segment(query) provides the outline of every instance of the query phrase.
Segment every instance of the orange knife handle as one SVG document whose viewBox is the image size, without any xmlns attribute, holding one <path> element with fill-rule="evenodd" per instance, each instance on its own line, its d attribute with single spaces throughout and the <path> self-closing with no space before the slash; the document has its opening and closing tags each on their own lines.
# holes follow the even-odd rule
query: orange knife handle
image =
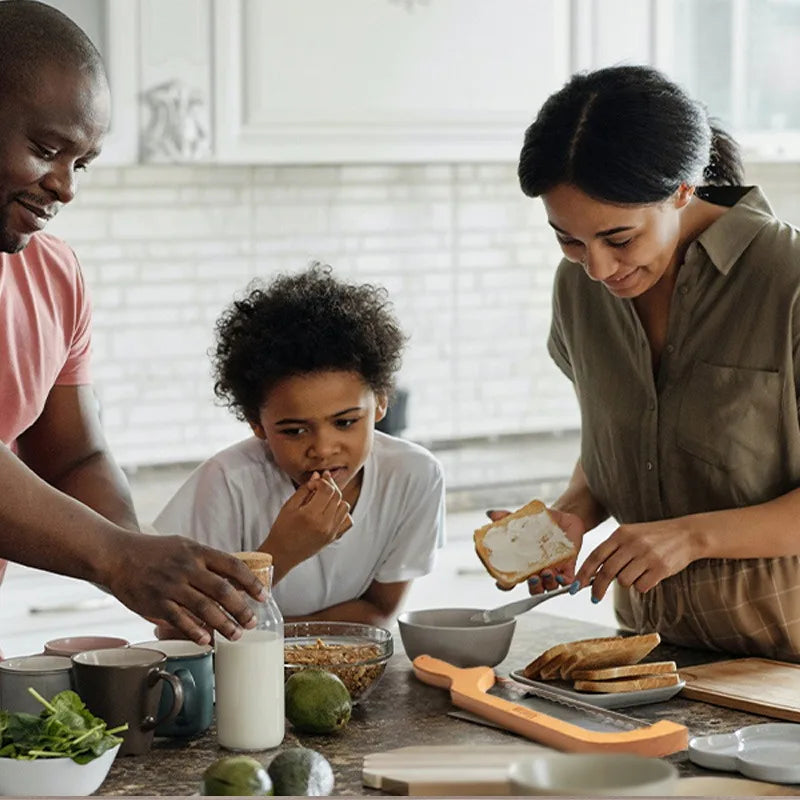
<svg viewBox="0 0 800 800">
<path fill-rule="evenodd" d="M 487 691 L 495 683 L 495 675 L 493 670 L 489 667 L 460 668 L 442 660 L 426 655 L 419 655 L 413 660 L 412 665 L 415 676 L 421 681 L 442 688 L 449 688 L 453 690 L 462 690 L 477 686 L 480 691 Z"/>
</svg>

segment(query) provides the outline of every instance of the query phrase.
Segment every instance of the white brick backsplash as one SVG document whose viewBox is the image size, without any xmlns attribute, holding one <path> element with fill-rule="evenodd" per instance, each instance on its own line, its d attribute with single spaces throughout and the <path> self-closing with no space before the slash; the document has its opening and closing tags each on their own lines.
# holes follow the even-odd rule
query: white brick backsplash
<svg viewBox="0 0 800 800">
<path fill-rule="evenodd" d="M 410 389 L 407 436 L 425 441 L 578 427 L 579 413 L 572 386 L 549 359 L 545 345 L 550 323 L 550 290 L 560 254 L 541 202 L 521 195 L 514 164 L 282 166 L 223 166 L 203 165 L 94 168 L 82 180 L 79 198 L 52 223 L 52 232 L 66 239 L 81 259 L 95 305 L 93 372 L 108 438 L 119 461 L 126 466 L 199 460 L 249 433 L 214 397 L 208 351 L 213 346 L 215 318 L 254 278 L 303 269 L 312 258 L 327 261 L 341 277 L 385 285 L 409 340 L 398 385 Z M 759 165 L 748 168 L 748 181 L 763 183 L 777 213 L 795 224 L 800 216 L 800 165 Z"/>
</svg>

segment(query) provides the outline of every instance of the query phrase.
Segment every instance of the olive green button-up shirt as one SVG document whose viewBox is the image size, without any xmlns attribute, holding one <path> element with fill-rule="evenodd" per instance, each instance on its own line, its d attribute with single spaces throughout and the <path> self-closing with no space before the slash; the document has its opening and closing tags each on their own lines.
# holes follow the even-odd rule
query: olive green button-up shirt
<svg viewBox="0 0 800 800">
<path fill-rule="evenodd" d="M 800 424 L 797 413 L 800 390 L 800 231 L 776 219 L 759 187 L 702 188 L 703 199 L 731 207 L 690 245 L 678 274 L 671 305 L 666 343 L 655 376 L 648 340 L 631 300 L 617 298 L 575 264 L 562 260 L 555 279 L 549 353 L 576 388 L 582 419 L 581 463 L 593 495 L 621 523 L 641 522 L 760 503 L 800 486 Z M 645 594 L 616 588 L 617 613 L 621 621 L 637 630 L 656 629 L 673 642 L 800 659 L 800 557 L 778 559 L 702 560 Z"/>
</svg>

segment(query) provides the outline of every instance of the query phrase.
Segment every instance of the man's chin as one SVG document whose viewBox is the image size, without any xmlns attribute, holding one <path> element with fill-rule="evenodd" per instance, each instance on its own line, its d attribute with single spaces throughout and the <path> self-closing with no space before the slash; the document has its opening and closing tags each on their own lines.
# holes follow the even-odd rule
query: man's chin
<svg viewBox="0 0 800 800">
<path fill-rule="evenodd" d="M 7 231 L 3 231 L 0 235 L 0 252 L 12 254 L 20 252 L 29 244 L 32 234 L 22 234 L 12 235 Z"/>
</svg>

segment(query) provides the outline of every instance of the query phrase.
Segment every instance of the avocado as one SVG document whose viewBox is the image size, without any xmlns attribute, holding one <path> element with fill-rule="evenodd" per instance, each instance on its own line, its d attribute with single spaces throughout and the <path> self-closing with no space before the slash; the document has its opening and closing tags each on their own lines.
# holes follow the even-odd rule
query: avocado
<svg viewBox="0 0 800 800">
<path fill-rule="evenodd" d="M 204 771 L 199 789 L 200 796 L 219 796 L 223 795 L 242 796 L 268 796 L 274 794 L 271 780 L 267 771 L 261 763 L 252 757 L 241 755 L 223 757 L 214 762 Z"/>
<path fill-rule="evenodd" d="M 318 752 L 309 748 L 297 747 L 288 749 L 278 754 L 268 766 L 268 772 L 276 795 L 289 796 L 330 796 L 334 786 L 334 775 L 329 762 Z"/>
<path fill-rule="evenodd" d="M 303 732 L 322 734 L 332 733 L 345 727 L 350 718 L 352 706 L 349 691 L 339 677 L 327 671 L 316 669 L 304 669 L 291 675 L 285 683 L 285 710 L 286 716 L 296 730 Z"/>
</svg>

